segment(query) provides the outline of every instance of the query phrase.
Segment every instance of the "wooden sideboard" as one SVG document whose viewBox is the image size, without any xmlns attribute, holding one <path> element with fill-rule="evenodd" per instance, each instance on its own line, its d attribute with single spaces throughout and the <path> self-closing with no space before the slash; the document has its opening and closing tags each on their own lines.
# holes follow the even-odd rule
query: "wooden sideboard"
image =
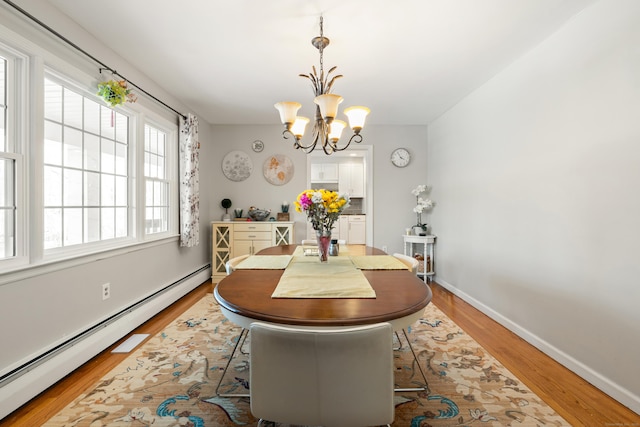
<svg viewBox="0 0 640 427">
<path fill-rule="evenodd" d="M 216 283 L 227 275 L 225 265 L 229 259 L 246 254 L 254 254 L 260 250 L 272 246 L 294 244 L 294 221 L 216 221 L 211 222 L 212 230 L 212 281 Z"/>
</svg>

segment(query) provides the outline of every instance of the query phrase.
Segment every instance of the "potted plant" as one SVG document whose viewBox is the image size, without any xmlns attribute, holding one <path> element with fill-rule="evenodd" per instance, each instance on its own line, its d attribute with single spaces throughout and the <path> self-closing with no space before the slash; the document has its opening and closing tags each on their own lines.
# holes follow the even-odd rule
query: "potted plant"
<svg viewBox="0 0 640 427">
<path fill-rule="evenodd" d="M 433 208 L 433 201 L 430 199 L 425 199 L 419 196 L 423 193 L 427 192 L 429 188 L 425 185 L 420 185 L 411 191 L 416 198 L 416 205 L 413 210 L 417 216 L 417 223 L 413 226 L 414 234 L 417 235 L 427 235 L 427 224 L 422 223 L 421 215 L 424 211 Z"/>
<path fill-rule="evenodd" d="M 228 210 L 232 205 L 232 203 L 230 199 L 226 198 L 221 201 L 221 206 L 225 209 L 225 213 L 222 217 L 222 220 L 225 221 L 230 221 L 231 219 L 229 213 L 228 215 Z"/>
</svg>

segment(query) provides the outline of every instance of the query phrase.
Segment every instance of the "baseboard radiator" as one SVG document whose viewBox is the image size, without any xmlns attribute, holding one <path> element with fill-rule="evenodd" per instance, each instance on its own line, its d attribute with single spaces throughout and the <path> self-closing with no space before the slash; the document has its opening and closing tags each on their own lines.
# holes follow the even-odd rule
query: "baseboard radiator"
<svg viewBox="0 0 640 427">
<path fill-rule="evenodd" d="M 0 378 L 0 420 L 94 357 L 146 321 L 210 278 L 210 265 L 207 264 L 192 273 L 135 303 L 100 323 L 95 325 Z"/>
</svg>

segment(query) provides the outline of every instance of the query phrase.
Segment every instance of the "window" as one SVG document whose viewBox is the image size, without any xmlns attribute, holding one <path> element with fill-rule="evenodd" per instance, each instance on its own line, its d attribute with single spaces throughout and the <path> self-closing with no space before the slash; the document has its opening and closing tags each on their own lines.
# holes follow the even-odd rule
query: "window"
<svg viewBox="0 0 640 427">
<path fill-rule="evenodd" d="M 168 220 L 169 216 L 169 187 L 170 183 L 167 178 L 167 133 L 146 123 L 144 133 L 144 165 L 145 187 L 145 233 L 150 234 L 164 232 L 168 231 L 169 224 Z"/>
<path fill-rule="evenodd" d="M 23 162 L 21 151 L 22 145 L 19 140 L 20 130 L 19 113 L 21 100 L 18 98 L 21 93 L 22 67 L 22 59 L 0 45 L 0 260 L 4 263 L 14 261 L 20 254 L 21 236 L 25 232 L 19 225 L 23 214 L 20 207 L 18 189 L 21 179 L 20 175 Z"/>
<path fill-rule="evenodd" d="M 96 95 L 96 76 L 87 74 L 53 53 L 41 48 L 0 27 L 0 273 L 4 282 L 13 278 L 5 273 L 46 265 L 50 268 L 51 263 L 171 237 L 177 239 L 178 213 L 177 135 L 178 127 L 174 115 L 163 110 L 157 113 L 137 103 L 112 108 Z M 83 58 L 77 62 L 84 67 Z"/>
<path fill-rule="evenodd" d="M 129 117 L 79 93 L 50 78 L 45 78 L 44 86 L 44 250 L 129 236 L 128 208 L 130 199 L 128 187 L 129 169 L 128 165 L 129 147 Z"/>
</svg>

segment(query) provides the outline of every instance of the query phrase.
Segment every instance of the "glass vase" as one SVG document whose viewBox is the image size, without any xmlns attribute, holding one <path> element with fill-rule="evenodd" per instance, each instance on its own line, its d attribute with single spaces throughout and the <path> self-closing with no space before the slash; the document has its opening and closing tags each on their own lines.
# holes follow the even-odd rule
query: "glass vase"
<svg viewBox="0 0 640 427">
<path fill-rule="evenodd" d="M 328 262 L 328 256 L 329 248 L 331 240 L 331 230 L 316 230 L 317 241 L 318 245 L 318 249 L 320 262 Z"/>
</svg>

